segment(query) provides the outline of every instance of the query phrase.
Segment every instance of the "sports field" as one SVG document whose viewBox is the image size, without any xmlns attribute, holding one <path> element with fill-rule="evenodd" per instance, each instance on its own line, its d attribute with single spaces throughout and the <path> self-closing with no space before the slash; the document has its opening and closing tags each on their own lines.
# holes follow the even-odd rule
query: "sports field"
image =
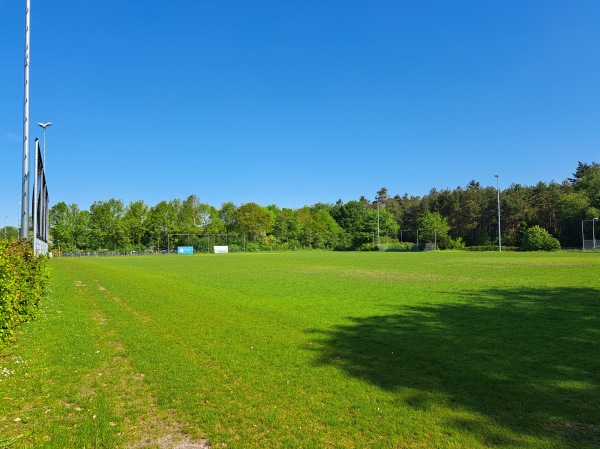
<svg viewBox="0 0 600 449">
<path fill-rule="evenodd" d="M 20 328 L 17 344 L 0 351 L 0 447 L 97 448 L 122 447 L 333 448 L 600 448 L 600 254 L 573 252 L 543 253 L 360 253 L 300 252 L 175 256 L 159 256 L 53 259 L 51 291 L 39 319 Z"/>
</svg>

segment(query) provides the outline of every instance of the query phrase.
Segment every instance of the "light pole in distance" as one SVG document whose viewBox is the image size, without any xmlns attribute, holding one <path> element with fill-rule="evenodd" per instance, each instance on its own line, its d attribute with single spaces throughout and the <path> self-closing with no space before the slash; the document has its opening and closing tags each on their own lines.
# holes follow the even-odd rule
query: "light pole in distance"
<svg viewBox="0 0 600 449">
<path fill-rule="evenodd" d="M 500 201 L 500 197 L 499 180 L 499 176 L 495 175 L 496 180 L 497 178 L 497 198 L 498 220 L 498 242 L 499 252 L 501 252 L 502 245 L 501 244 L 501 222 Z"/>
<path fill-rule="evenodd" d="M 379 197 L 377 200 L 377 235 L 378 245 L 378 249 L 379 251 L 381 247 L 380 238 L 380 218 L 379 201 Z"/>
<path fill-rule="evenodd" d="M 593 248 L 596 249 L 596 245 L 595 228 L 595 220 L 596 222 L 599 218 L 597 217 L 595 218 L 593 218 L 592 221 L 593 227 L 592 225 L 593 237 Z"/>
</svg>

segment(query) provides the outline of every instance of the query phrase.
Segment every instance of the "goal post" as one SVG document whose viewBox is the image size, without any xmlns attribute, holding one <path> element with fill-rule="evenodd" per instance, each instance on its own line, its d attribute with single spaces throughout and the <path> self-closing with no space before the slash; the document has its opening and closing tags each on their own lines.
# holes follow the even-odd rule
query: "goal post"
<svg viewBox="0 0 600 449">
<path fill-rule="evenodd" d="M 594 218 L 590 219 L 585 219 L 581 221 L 582 248 L 582 250 L 596 250 L 600 245 L 598 240 L 596 236 L 596 225 L 599 220 L 598 218 Z"/>
</svg>

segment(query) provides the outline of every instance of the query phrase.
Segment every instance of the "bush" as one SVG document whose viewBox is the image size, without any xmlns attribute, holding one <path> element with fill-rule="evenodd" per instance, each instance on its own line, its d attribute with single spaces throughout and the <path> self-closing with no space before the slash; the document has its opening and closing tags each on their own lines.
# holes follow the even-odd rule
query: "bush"
<svg viewBox="0 0 600 449">
<path fill-rule="evenodd" d="M 406 252 L 415 250 L 415 244 L 410 242 L 405 242 L 392 241 L 373 246 L 371 243 L 366 243 L 362 245 L 356 250 L 363 251 L 372 251 L 395 252 Z"/>
<path fill-rule="evenodd" d="M 456 239 L 450 239 L 450 241 L 447 249 L 465 249 L 466 246 L 464 242 L 461 237 L 457 237 Z"/>
<path fill-rule="evenodd" d="M 25 240 L 0 241 L 0 343 L 5 343 L 13 339 L 14 330 L 16 326 L 32 319 L 38 310 L 48 279 L 46 258 L 34 256 L 33 250 Z"/>
<path fill-rule="evenodd" d="M 466 250 L 471 251 L 479 252 L 486 251 L 498 251 L 498 246 L 496 245 L 478 245 L 474 246 L 471 246 L 466 248 Z"/>
<path fill-rule="evenodd" d="M 293 239 L 288 242 L 289 246 L 289 250 L 297 251 L 302 249 L 302 245 L 300 241 Z"/>
<path fill-rule="evenodd" d="M 499 249 L 498 245 L 485 245 L 483 246 L 474 246 L 466 247 L 465 249 L 469 251 L 483 252 L 488 251 L 490 252 L 499 251 Z M 502 251 L 508 252 L 517 251 L 518 249 L 517 247 L 509 246 L 505 246 L 503 245 L 501 249 L 502 249 Z"/>
<path fill-rule="evenodd" d="M 393 252 L 398 251 L 398 252 L 407 251 L 413 251 L 415 246 L 415 244 L 411 242 L 397 242 L 397 241 L 389 244 L 385 251 Z"/>
<path fill-rule="evenodd" d="M 262 238 L 259 250 L 262 251 L 273 251 L 278 249 L 277 241 L 275 237 L 276 236 L 270 235 Z"/>
<path fill-rule="evenodd" d="M 550 235 L 546 230 L 537 225 L 526 230 L 523 236 L 521 247 L 522 250 L 527 251 L 554 251 L 560 249 L 560 244 L 558 240 Z"/>
<path fill-rule="evenodd" d="M 245 248 L 246 252 L 259 252 L 260 250 L 261 249 L 259 244 L 255 242 L 248 242 Z"/>
</svg>

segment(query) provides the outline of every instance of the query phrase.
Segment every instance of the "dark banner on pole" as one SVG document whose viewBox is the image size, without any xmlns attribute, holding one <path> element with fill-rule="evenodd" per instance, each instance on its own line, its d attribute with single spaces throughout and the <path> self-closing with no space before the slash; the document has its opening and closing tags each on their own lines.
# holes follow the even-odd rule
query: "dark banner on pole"
<svg viewBox="0 0 600 449">
<path fill-rule="evenodd" d="M 33 204 L 32 212 L 33 222 L 33 245 L 35 254 L 40 254 L 47 255 L 49 246 L 49 198 L 43 162 L 38 138 L 35 142 L 35 168 Z"/>
</svg>

